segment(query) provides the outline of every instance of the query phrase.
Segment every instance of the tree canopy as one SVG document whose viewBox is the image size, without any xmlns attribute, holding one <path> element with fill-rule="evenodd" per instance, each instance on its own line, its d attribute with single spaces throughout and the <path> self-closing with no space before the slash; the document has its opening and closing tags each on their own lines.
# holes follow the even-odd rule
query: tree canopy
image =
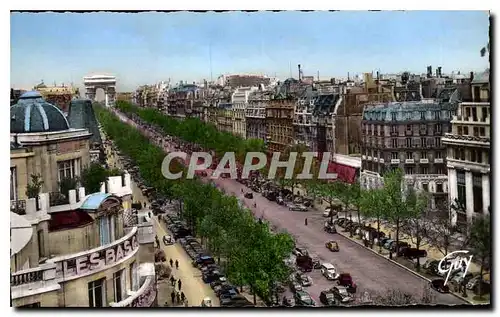
<svg viewBox="0 0 500 317">
<path fill-rule="evenodd" d="M 164 155 L 163 150 L 152 144 L 134 128 L 120 121 L 112 114 L 101 106 L 96 106 L 96 113 L 104 129 L 109 137 L 121 151 L 128 155 L 138 166 L 141 175 L 148 184 L 164 195 L 181 199 L 184 206 L 182 215 L 195 234 L 203 239 L 214 256 L 224 260 L 224 265 L 229 279 L 240 285 L 249 285 L 254 293 L 269 301 L 271 296 L 271 286 L 278 281 L 284 281 L 288 275 L 288 269 L 283 260 L 292 252 L 294 244 L 293 238 L 287 233 L 272 233 L 267 224 L 256 221 L 250 210 L 241 207 L 236 197 L 225 195 L 211 185 L 202 183 L 199 179 L 176 181 L 167 180 L 162 176 L 160 168 Z M 142 110 L 141 115 L 146 117 L 150 120 L 159 120 L 164 123 L 162 127 L 166 130 L 178 133 L 184 139 L 183 131 L 194 131 L 198 133 L 202 126 L 193 121 L 183 128 L 177 121 L 162 116 L 148 117 L 154 112 Z M 215 146 L 209 136 L 204 140 L 192 138 L 190 140 Z M 121 109 L 128 109 L 129 105 L 121 103 Z M 243 143 L 245 151 L 252 147 L 246 147 L 248 143 Z M 209 135 L 212 129 L 208 126 Z M 255 147 L 258 142 L 252 141 Z M 139 111 L 136 107 L 131 109 Z"/>
</svg>

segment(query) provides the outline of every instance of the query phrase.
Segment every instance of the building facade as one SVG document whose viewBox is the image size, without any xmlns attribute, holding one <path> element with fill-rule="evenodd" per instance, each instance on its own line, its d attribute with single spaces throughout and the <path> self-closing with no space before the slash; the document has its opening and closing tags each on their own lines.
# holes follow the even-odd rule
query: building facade
<svg viewBox="0 0 500 317">
<path fill-rule="evenodd" d="M 230 133 L 233 133 L 233 128 L 234 114 L 233 105 L 230 103 L 219 103 L 217 109 L 217 119 L 216 126 L 219 131 Z"/>
<path fill-rule="evenodd" d="M 472 80 L 471 87 L 472 100 L 460 103 L 456 114 L 451 122 L 452 128 L 450 133 L 446 133 L 441 142 L 448 148 L 446 157 L 450 190 L 449 195 L 451 203 L 459 202 L 457 208 L 451 208 L 451 218 L 453 223 L 459 226 L 464 226 L 472 220 L 475 215 L 490 213 L 490 168 L 491 158 L 490 153 L 491 149 L 490 145 L 491 131 L 490 125 L 491 119 L 490 96 L 489 71 L 477 76 Z"/>
<path fill-rule="evenodd" d="M 126 173 L 109 177 L 101 185 L 100 193 L 88 193 L 75 182 L 69 183 L 64 181 L 77 178 L 90 161 L 89 142 L 91 135 L 88 130 L 71 128 L 62 112 L 56 107 L 44 101 L 38 92 L 29 92 L 22 95 L 18 103 L 11 107 L 11 149 L 10 172 L 11 210 L 11 254 L 10 259 L 11 281 L 11 301 L 13 307 L 66 307 L 151 306 L 156 298 L 156 288 L 154 268 L 154 232 L 152 224 L 144 215 L 135 215 L 131 209 L 131 186 L 130 175 Z"/>
<path fill-rule="evenodd" d="M 264 140 L 266 142 L 267 133 L 266 124 L 266 108 L 268 104 L 271 99 L 271 93 L 264 91 L 253 91 L 249 96 L 248 101 L 248 105 L 246 109 L 245 119 L 246 125 L 246 139 L 252 138 Z"/>
<path fill-rule="evenodd" d="M 294 129 L 293 124 L 295 104 L 297 102 L 293 99 L 278 98 L 276 99 L 270 100 L 266 107 L 266 116 L 267 148 L 269 153 L 278 152 L 283 152 L 286 148 L 294 143 Z"/>
<path fill-rule="evenodd" d="M 362 173 L 361 182 L 363 186 L 370 188 L 382 184 L 381 176 L 387 171 L 398 168 L 404 171 L 406 179 L 410 182 L 416 181 L 415 186 L 432 194 L 431 206 L 437 208 L 446 202 L 447 196 L 446 157 L 445 146 L 441 141 L 442 135 L 451 129 L 450 119 L 456 110 L 456 104 L 448 102 L 416 102 L 396 102 L 370 106 L 366 106 L 363 114 L 362 129 L 363 142 L 362 147 Z"/>
</svg>

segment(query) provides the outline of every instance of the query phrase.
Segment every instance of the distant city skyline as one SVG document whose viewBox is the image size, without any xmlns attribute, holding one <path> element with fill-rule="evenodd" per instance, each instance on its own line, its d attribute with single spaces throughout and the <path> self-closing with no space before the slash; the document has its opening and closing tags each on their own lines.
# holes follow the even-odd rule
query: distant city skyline
<svg viewBox="0 0 500 317">
<path fill-rule="evenodd" d="M 117 13 L 11 13 L 11 87 L 30 89 L 43 79 L 47 85 L 73 82 L 76 87 L 83 87 L 83 77 L 90 74 L 111 74 L 117 76 L 117 91 L 133 91 L 137 86 L 171 79 L 173 83 L 182 80 L 188 82 L 215 79 L 222 74 L 251 73 L 284 79 L 297 76 L 297 63 L 302 65 L 304 75 L 316 77 L 319 70 L 320 78 L 343 77 L 367 72 L 396 73 L 407 71 L 418 74 L 425 73 L 427 65 L 442 66 L 443 73 L 481 71 L 489 67 L 488 58 L 480 58 L 480 50 L 489 40 L 489 15 L 487 11 L 386 11 L 378 12 L 356 11 L 326 12 L 299 12 L 290 11 L 249 13 L 239 12 L 217 13 L 191 13 L 187 12 L 165 13 L 146 12 L 133 14 Z"/>
</svg>

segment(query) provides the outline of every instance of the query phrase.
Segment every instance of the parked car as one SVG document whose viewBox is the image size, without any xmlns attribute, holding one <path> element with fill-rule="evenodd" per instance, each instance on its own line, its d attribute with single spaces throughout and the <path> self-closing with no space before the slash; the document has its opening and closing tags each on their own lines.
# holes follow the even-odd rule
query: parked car
<svg viewBox="0 0 500 317">
<path fill-rule="evenodd" d="M 174 240 L 170 235 L 166 235 L 164 236 L 163 237 L 163 241 L 165 246 L 172 245 L 173 245 L 175 241 Z"/>
<path fill-rule="evenodd" d="M 215 260 L 210 256 L 206 255 L 203 255 L 198 257 L 193 261 L 193 265 L 198 267 L 203 266 L 209 265 L 211 264 L 215 264 Z"/>
<path fill-rule="evenodd" d="M 316 306 L 316 304 L 315 302 L 307 292 L 301 291 L 299 291 L 294 294 L 294 299 L 296 307 L 297 306 Z"/>
<path fill-rule="evenodd" d="M 331 291 L 327 290 L 328 291 L 322 291 L 320 294 L 319 299 L 322 304 L 326 306 L 337 306 L 337 302 L 334 295 Z"/>
<path fill-rule="evenodd" d="M 339 251 L 339 247 L 337 242 L 333 240 L 325 243 L 325 247 L 331 251 L 332 252 L 337 252 Z"/>
<path fill-rule="evenodd" d="M 293 298 L 289 298 L 285 296 L 284 295 L 282 302 L 282 306 L 289 307 L 293 307 L 294 305 L 294 303 Z"/>
<path fill-rule="evenodd" d="M 290 288 L 292 292 L 302 291 L 303 289 L 301 283 L 300 283 L 297 281 L 294 280 L 290 282 Z"/>
<path fill-rule="evenodd" d="M 226 284 L 221 285 L 217 290 L 214 289 L 215 294 L 219 297 L 221 294 L 230 293 L 235 293 L 233 292 L 239 293 L 239 292 L 236 287 L 235 287 L 232 285 L 226 283 Z"/>
<path fill-rule="evenodd" d="M 350 294 L 347 289 L 347 287 L 339 286 L 335 286 L 331 288 L 331 290 L 335 297 L 338 301 L 345 304 L 346 303 L 352 302 L 354 299 Z"/>
<path fill-rule="evenodd" d="M 323 215 L 323 217 L 329 217 L 336 216 L 337 212 L 334 210 L 333 210 L 329 207 L 328 207 L 324 210 Z"/>
<path fill-rule="evenodd" d="M 308 275 L 300 273 L 296 273 L 295 278 L 303 287 L 307 287 L 312 285 L 312 280 Z"/>
<path fill-rule="evenodd" d="M 322 275 L 326 277 L 329 280 L 334 280 L 338 279 L 339 275 L 335 267 L 330 263 L 323 263 L 321 266 L 321 271 Z"/>
<path fill-rule="evenodd" d="M 445 286 L 445 280 L 441 278 L 439 278 L 431 281 L 430 284 L 431 288 L 432 288 L 441 293 L 449 293 L 449 288 L 446 284 Z"/>
<path fill-rule="evenodd" d="M 474 277 L 473 273 L 466 273 L 464 277 L 464 272 L 461 271 L 456 273 L 452 276 L 450 278 L 449 283 L 453 284 L 458 287 L 458 285 L 460 285 L 463 283 L 468 284 L 469 281 Z"/>
<path fill-rule="evenodd" d="M 312 258 L 308 256 L 304 256 L 300 255 L 296 257 L 296 264 L 302 272 L 310 272 L 313 270 L 314 264 Z"/>
<path fill-rule="evenodd" d="M 406 247 L 400 247 L 399 251 L 398 252 L 398 256 L 402 256 L 409 259 L 414 259 L 418 258 L 427 257 L 427 252 L 428 251 L 419 249 Z"/>
<path fill-rule="evenodd" d="M 337 280 L 337 284 L 340 286 L 342 286 L 346 287 L 348 292 L 351 293 L 355 293 L 357 287 L 349 273 L 341 273 L 338 278 Z"/>
<path fill-rule="evenodd" d="M 392 243 L 396 241 L 391 239 L 386 239 L 388 240 L 384 241 L 383 248 L 387 250 L 390 250 Z"/>
<path fill-rule="evenodd" d="M 244 197 L 248 199 L 253 199 L 253 194 L 252 192 L 248 192 L 244 194 Z"/>
<path fill-rule="evenodd" d="M 308 252 L 307 249 L 300 247 L 296 247 L 293 251 L 292 249 L 292 254 L 296 256 L 302 255 L 303 256 L 308 256 Z"/>
<path fill-rule="evenodd" d="M 396 241 L 392 241 L 394 242 L 390 245 L 390 249 L 388 249 L 392 252 L 396 252 L 397 248 L 396 247 L 398 244 L 399 246 L 398 250 L 402 248 L 408 248 L 410 247 L 409 243 L 402 241 L 398 241 L 396 244 Z"/>
<path fill-rule="evenodd" d="M 219 271 L 211 271 L 204 274 L 202 274 L 202 279 L 204 282 L 205 283 L 210 283 L 214 281 L 226 281 L 226 280 L 223 274 Z"/>
<path fill-rule="evenodd" d="M 325 232 L 330 233 L 332 234 L 337 233 L 335 225 L 329 222 L 325 222 L 324 226 L 324 230 Z"/>
<path fill-rule="evenodd" d="M 202 301 L 202 302 L 200 306 L 203 307 L 210 307 L 214 306 L 212 304 L 212 299 L 211 301 L 210 297 L 205 297 Z"/>
<path fill-rule="evenodd" d="M 296 204 L 298 205 L 292 204 L 289 206 L 289 210 L 293 211 L 306 212 L 308 211 L 308 208 L 301 204 Z"/>
</svg>

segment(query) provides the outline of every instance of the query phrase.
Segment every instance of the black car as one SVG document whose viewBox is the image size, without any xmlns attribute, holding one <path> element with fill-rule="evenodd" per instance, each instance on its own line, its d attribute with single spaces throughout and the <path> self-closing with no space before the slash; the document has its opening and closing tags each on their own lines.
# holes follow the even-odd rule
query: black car
<svg viewBox="0 0 500 317">
<path fill-rule="evenodd" d="M 337 302 L 333 293 L 329 291 L 322 291 L 320 294 L 319 299 L 322 304 L 326 306 L 337 306 Z"/>
<path fill-rule="evenodd" d="M 202 275 L 202 278 L 205 283 L 210 283 L 214 281 L 225 281 L 225 278 L 223 274 L 219 271 L 210 271 L 212 272 L 207 272 Z"/>
<path fill-rule="evenodd" d="M 232 294 L 236 293 L 239 294 L 239 292 L 235 286 L 228 284 L 224 284 L 217 290 L 215 290 L 216 295 L 219 297 L 225 294 Z"/>
<path fill-rule="evenodd" d="M 249 192 L 248 192 L 244 194 L 244 197 L 248 199 L 253 199 L 253 193 Z"/>
<path fill-rule="evenodd" d="M 445 284 L 445 280 L 443 279 L 437 278 L 439 279 L 435 279 L 430 282 L 430 286 L 437 291 L 441 293 L 449 293 L 450 291 L 448 286 L 446 285 Z"/>
<path fill-rule="evenodd" d="M 316 304 L 309 294 L 307 292 L 301 291 L 299 291 L 294 294 L 294 299 L 296 307 L 297 306 L 316 306 Z"/>
</svg>

